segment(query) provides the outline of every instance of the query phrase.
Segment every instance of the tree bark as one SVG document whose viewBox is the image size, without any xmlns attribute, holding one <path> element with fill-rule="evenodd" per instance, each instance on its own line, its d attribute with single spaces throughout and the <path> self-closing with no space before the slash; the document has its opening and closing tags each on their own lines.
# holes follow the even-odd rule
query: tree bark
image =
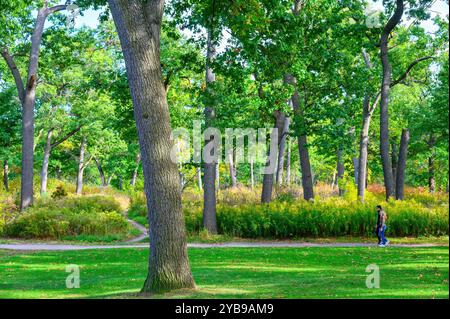
<svg viewBox="0 0 450 319">
<path fill-rule="evenodd" d="M 52 149 L 52 147 L 51 142 L 54 129 L 52 128 L 47 132 L 46 143 L 44 150 L 43 165 L 42 163 L 41 174 L 41 184 L 40 191 L 41 195 L 42 195 L 46 194 L 47 190 L 48 169 L 50 156 Z"/>
<path fill-rule="evenodd" d="M 8 184 L 9 178 L 9 169 L 8 160 L 6 159 L 3 164 L 3 184 L 6 192 L 9 192 L 9 182 Z"/>
<path fill-rule="evenodd" d="M 339 191 L 338 189 L 339 195 L 339 196 L 343 196 L 345 192 L 345 189 L 342 188 L 342 183 L 344 176 L 344 166 L 342 156 L 342 149 L 338 149 L 337 154 L 337 171 L 338 183 Z"/>
<path fill-rule="evenodd" d="M 216 181 L 215 183 L 217 163 L 213 161 L 209 163 L 204 162 L 204 196 L 203 219 L 203 226 L 210 234 L 217 234 L 216 207 Z M 212 37 L 212 30 L 208 30 L 207 48 L 206 71 L 205 69 L 206 79 L 206 88 L 210 94 L 211 90 L 210 84 L 215 82 L 215 75 L 211 66 L 211 64 L 216 55 L 216 51 Z M 215 116 L 214 108 L 210 104 L 210 106 L 205 107 L 204 113 L 205 117 L 206 128 L 213 127 L 213 124 Z M 209 143 L 218 143 L 213 138 L 211 139 L 208 137 L 205 141 L 205 145 Z"/>
<path fill-rule="evenodd" d="M 386 200 L 394 196 L 395 191 L 394 180 L 392 173 L 392 165 L 390 156 L 389 137 L 389 114 L 388 110 L 389 102 L 389 96 L 391 84 L 392 69 L 389 61 L 388 50 L 388 42 L 390 34 L 400 21 L 403 14 L 404 6 L 403 0 L 396 0 L 396 8 L 394 13 L 389 20 L 383 30 L 380 40 L 380 54 L 382 66 L 382 79 L 381 90 L 380 113 L 380 148 L 386 194 Z"/>
<path fill-rule="evenodd" d="M 83 178 L 85 166 L 85 152 L 86 144 L 87 142 L 85 137 L 83 137 L 80 145 L 80 149 L 78 167 L 76 185 L 76 194 L 78 195 L 82 195 L 83 182 Z"/>
<path fill-rule="evenodd" d="M 408 129 L 403 129 L 402 132 L 399 152 L 396 179 L 396 200 L 404 200 L 404 192 L 405 178 L 406 166 L 408 147 L 410 137 Z"/>
<path fill-rule="evenodd" d="M 139 170 L 140 163 L 141 161 L 141 156 L 139 152 L 136 157 L 136 164 L 135 168 L 133 172 L 132 178 L 130 184 L 133 188 L 134 187 L 136 183 Z"/>
<path fill-rule="evenodd" d="M 176 163 L 172 162 L 170 154 L 173 144 L 170 139 L 171 133 L 169 110 L 162 78 L 160 55 L 160 35 L 164 4 L 164 0 L 108 0 L 111 11 L 123 50 L 136 121 L 141 152 L 147 201 L 150 239 L 149 271 L 142 292 L 147 293 L 164 291 L 181 288 L 194 288 L 195 284 L 190 269 L 187 252 L 186 235 L 182 205 L 178 171 Z"/>
</svg>

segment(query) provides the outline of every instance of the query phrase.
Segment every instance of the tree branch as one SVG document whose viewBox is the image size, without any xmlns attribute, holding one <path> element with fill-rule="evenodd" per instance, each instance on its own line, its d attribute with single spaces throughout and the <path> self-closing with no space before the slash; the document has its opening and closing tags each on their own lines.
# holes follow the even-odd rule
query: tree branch
<svg viewBox="0 0 450 319">
<path fill-rule="evenodd" d="M 61 139 L 57 141 L 52 144 L 51 143 L 51 148 L 52 148 L 56 147 L 61 144 L 72 136 L 76 134 L 80 130 L 82 126 L 80 126 L 70 132 L 62 138 Z"/>
<path fill-rule="evenodd" d="M 416 65 L 420 62 L 426 60 L 436 58 L 433 56 L 424 56 L 426 57 L 419 58 L 414 61 L 410 64 L 405 72 L 399 77 L 394 81 L 391 83 L 390 87 L 392 87 L 400 83 L 405 80 L 414 67 Z"/>
<path fill-rule="evenodd" d="M 14 78 L 15 82 L 18 92 L 20 102 L 23 104 L 25 96 L 25 92 L 24 85 L 23 81 L 21 77 L 20 71 L 17 67 L 13 58 L 9 53 L 8 49 L 4 47 L 1 51 L 1 55 L 5 60 Z"/>
</svg>

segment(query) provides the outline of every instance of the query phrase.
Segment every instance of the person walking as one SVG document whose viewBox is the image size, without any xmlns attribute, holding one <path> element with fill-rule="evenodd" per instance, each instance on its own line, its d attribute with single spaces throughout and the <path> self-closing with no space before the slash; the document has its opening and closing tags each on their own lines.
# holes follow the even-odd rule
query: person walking
<svg viewBox="0 0 450 319">
<path fill-rule="evenodd" d="M 387 223 L 387 216 L 386 212 L 382 209 L 381 205 L 378 205 L 377 208 L 378 217 L 377 222 L 377 226 L 376 231 L 378 239 L 378 246 L 380 247 L 384 247 L 388 245 L 389 244 L 389 240 L 385 237 L 385 233 L 387 228 L 386 221 Z"/>
</svg>

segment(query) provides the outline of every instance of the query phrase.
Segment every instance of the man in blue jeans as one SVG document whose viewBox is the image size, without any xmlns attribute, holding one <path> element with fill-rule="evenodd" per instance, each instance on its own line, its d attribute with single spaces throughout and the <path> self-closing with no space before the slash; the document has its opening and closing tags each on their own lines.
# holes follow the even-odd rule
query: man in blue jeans
<svg viewBox="0 0 450 319">
<path fill-rule="evenodd" d="M 388 245 L 389 244 L 389 240 L 387 240 L 385 236 L 387 216 L 386 212 L 384 211 L 380 205 L 378 205 L 377 208 L 378 216 L 376 232 L 378 237 L 378 246 L 380 247 L 384 247 Z"/>
</svg>

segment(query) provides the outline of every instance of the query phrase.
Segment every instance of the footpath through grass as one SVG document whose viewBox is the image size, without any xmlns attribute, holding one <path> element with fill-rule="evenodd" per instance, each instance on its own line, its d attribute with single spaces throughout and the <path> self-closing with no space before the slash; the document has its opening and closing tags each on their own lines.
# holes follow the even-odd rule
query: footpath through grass
<svg viewBox="0 0 450 319">
<path fill-rule="evenodd" d="M 449 247 L 415 248 L 370 248 L 366 247 L 344 248 L 315 248 L 225 248 L 189 249 L 191 265 L 198 289 L 153 296 L 157 298 L 449 298 L 449 293 Z M 148 249 L 112 249 L 106 250 L 22 253 L 11 251 L 0 251 L 0 298 L 135 298 L 144 281 L 147 271 Z M 64 270 L 68 264 L 80 265 L 80 289 L 67 289 L 65 284 L 68 274 Z M 380 289 L 366 289 L 366 268 L 370 263 L 380 266 Z"/>
</svg>

